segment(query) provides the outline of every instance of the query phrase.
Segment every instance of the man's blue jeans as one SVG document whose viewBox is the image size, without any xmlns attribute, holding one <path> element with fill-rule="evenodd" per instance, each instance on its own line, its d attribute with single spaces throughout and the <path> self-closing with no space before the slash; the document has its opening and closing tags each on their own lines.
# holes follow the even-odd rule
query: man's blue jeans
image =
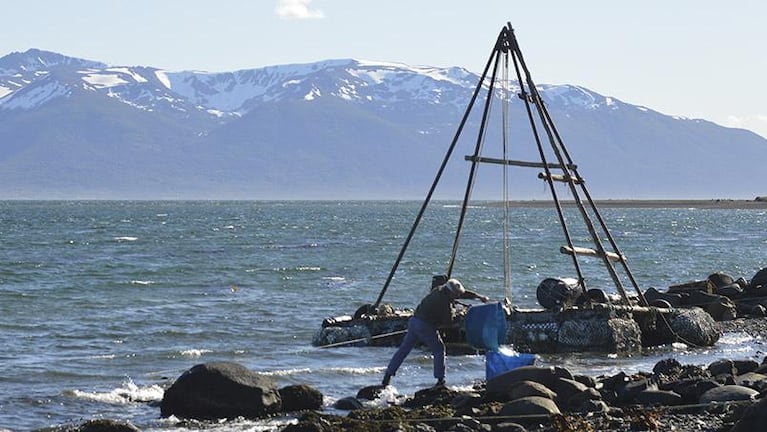
<svg viewBox="0 0 767 432">
<path fill-rule="evenodd" d="M 434 377 L 439 380 L 445 379 L 445 346 L 441 338 L 439 333 L 435 327 L 417 317 L 414 316 L 409 319 L 407 332 L 400 346 L 393 356 L 388 365 L 386 373 L 393 376 L 407 356 L 419 341 L 430 348 L 433 356 L 433 363 Z"/>
</svg>

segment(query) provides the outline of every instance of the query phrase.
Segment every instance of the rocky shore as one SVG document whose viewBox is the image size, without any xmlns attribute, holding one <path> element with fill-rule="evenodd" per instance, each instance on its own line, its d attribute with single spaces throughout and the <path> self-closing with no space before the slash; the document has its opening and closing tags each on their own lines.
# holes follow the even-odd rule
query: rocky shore
<svg viewBox="0 0 767 432">
<path fill-rule="evenodd" d="M 439 432 L 500 431 L 680 431 L 753 432 L 767 429 L 767 356 L 759 361 L 752 359 L 722 359 L 707 365 L 682 364 L 672 358 L 660 361 L 651 370 L 628 374 L 621 372 L 607 376 L 576 375 L 561 367 L 523 366 L 478 383 L 471 390 L 460 390 L 447 386 L 428 388 L 403 397 L 383 408 L 380 400 L 373 402 L 385 389 L 377 385 L 362 388 L 357 394 L 336 401 L 332 411 L 323 408 L 323 394 L 307 385 L 294 385 L 278 389 L 272 380 L 235 363 L 208 363 L 195 366 L 183 374 L 167 389 L 158 414 L 164 417 L 173 415 L 204 429 L 206 422 L 219 423 L 219 418 L 285 418 L 286 422 L 273 430 L 284 432 L 310 431 L 325 432 L 348 431 L 378 432 L 399 431 Z M 744 332 L 761 340 L 767 332 L 767 318 L 739 318 L 716 323 L 723 332 Z M 139 431 L 135 426 L 122 421 L 96 420 L 72 427 L 45 430 L 62 432 Z"/>
</svg>

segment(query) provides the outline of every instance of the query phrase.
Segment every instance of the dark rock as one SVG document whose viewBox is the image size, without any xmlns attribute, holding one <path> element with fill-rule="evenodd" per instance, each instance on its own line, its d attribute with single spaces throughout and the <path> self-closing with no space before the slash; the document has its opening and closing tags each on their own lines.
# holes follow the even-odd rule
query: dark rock
<svg viewBox="0 0 767 432">
<path fill-rule="evenodd" d="M 653 287 L 646 289 L 644 296 L 648 303 L 652 305 L 655 301 L 663 301 L 667 302 L 670 306 L 677 307 L 681 305 L 683 300 L 682 294 L 676 293 L 670 293 L 662 292 Z"/>
<path fill-rule="evenodd" d="M 436 386 L 434 387 L 428 388 L 416 391 L 413 397 L 406 400 L 403 404 L 404 407 L 409 408 L 417 408 L 432 405 L 449 405 L 460 393 L 445 386 Z"/>
<path fill-rule="evenodd" d="M 767 376 L 759 373 L 753 372 L 747 372 L 747 373 L 739 375 L 735 378 L 735 384 L 745 386 L 756 390 L 761 392 L 767 389 Z"/>
<path fill-rule="evenodd" d="M 653 373 L 657 375 L 663 375 L 669 377 L 678 376 L 682 371 L 682 367 L 681 363 L 677 360 L 673 358 L 668 358 L 660 361 L 655 365 L 653 369 Z"/>
<path fill-rule="evenodd" d="M 727 375 L 735 375 L 737 372 L 733 361 L 728 359 L 722 359 L 713 362 L 707 367 L 712 376 Z"/>
<path fill-rule="evenodd" d="M 371 400 L 375 400 L 379 397 L 380 393 L 386 386 L 380 385 L 373 385 L 365 387 L 359 390 L 356 396 L 357 399 Z"/>
<path fill-rule="evenodd" d="M 517 382 L 511 384 L 504 398 L 498 400 L 509 401 L 529 396 L 538 396 L 548 398 L 553 400 L 558 396 L 555 392 L 542 384 L 532 381 L 525 380 Z"/>
<path fill-rule="evenodd" d="M 621 385 L 625 385 L 629 380 L 629 378 L 625 372 L 621 371 L 615 375 L 601 379 L 599 382 L 602 386 L 602 388 L 610 390 L 614 390 L 617 386 Z"/>
<path fill-rule="evenodd" d="M 757 391 L 747 387 L 735 385 L 724 385 L 707 391 L 700 396 L 700 403 L 704 404 L 714 402 L 739 401 L 752 400 L 760 393 Z"/>
<path fill-rule="evenodd" d="M 721 385 L 709 378 L 696 377 L 669 383 L 660 388 L 663 390 L 670 390 L 680 395 L 683 404 L 697 404 L 699 401 L 702 394 L 709 390 L 720 386 Z"/>
<path fill-rule="evenodd" d="M 767 430 L 767 399 L 761 399 L 759 402 L 747 408 L 742 417 L 741 417 L 730 431 L 731 432 L 750 432 L 763 431 Z"/>
<path fill-rule="evenodd" d="M 734 283 L 735 279 L 731 276 L 727 274 L 721 272 L 717 272 L 708 276 L 707 280 L 709 288 L 712 291 L 718 288 L 726 286 Z"/>
<path fill-rule="evenodd" d="M 572 379 L 572 374 L 564 368 L 552 367 L 522 366 L 497 376 L 487 381 L 486 387 L 488 394 L 506 395 L 512 384 L 521 381 L 533 381 L 542 384 L 548 388 L 552 388 L 555 381 L 558 377 Z"/>
<path fill-rule="evenodd" d="M 543 415 L 549 415 L 560 414 L 560 411 L 557 405 L 551 399 L 535 396 L 531 396 L 512 401 L 505 404 L 501 410 L 500 415 L 505 416 Z"/>
<path fill-rule="evenodd" d="M 643 405 L 658 406 L 668 406 L 681 405 L 683 401 L 682 396 L 672 391 L 657 390 L 651 389 L 647 389 L 640 392 L 635 398 L 636 402 Z"/>
<path fill-rule="evenodd" d="M 493 429 L 494 432 L 527 432 L 527 429 L 523 426 L 517 423 L 503 422 L 505 423 L 500 423 L 496 425 Z"/>
<path fill-rule="evenodd" d="M 307 385 L 300 384 L 285 387 L 279 390 L 280 397 L 282 402 L 282 412 L 292 412 L 306 410 L 317 410 L 322 408 L 323 400 L 323 396 L 320 391 Z"/>
<path fill-rule="evenodd" d="M 731 283 L 733 284 L 726 285 L 722 287 L 719 287 L 714 290 L 714 293 L 720 295 L 727 297 L 731 299 L 735 299 L 740 298 L 743 294 L 743 290 L 740 285 L 736 283 Z"/>
<path fill-rule="evenodd" d="M 736 370 L 735 375 L 741 375 L 749 372 L 753 372 L 759 367 L 759 363 L 753 360 L 734 360 L 733 363 Z"/>
<path fill-rule="evenodd" d="M 257 418 L 281 411 L 281 399 L 275 384 L 271 378 L 258 374 L 236 363 L 226 362 L 213 362 L 194 366 L 181 375 L 165 392 L 161 405 L 161 416 L 166 417 L 173 415 L 178 417 L 205 420 L 236 417 Z"/>
<path fill-rule="evenodd" d="M 753 317 L 759 318 L 767 316 L 767 308 L 761 305 L 755 305 L 750 308 L 749 314 Z"/>
<path fill-rule="evenodd" d="M 649 379 L 639 379 L 639 380 L 627 382 L 622 386 L 616 386 L 617 401 L 621 403 L 632 403 L 640 392 L 650 389 L 657 390 L 657 386 Z"/>
<path fill-rule="evenodd" d="M 363 404 L 355 397 L 346 397 L 335 401 L 334 408 L 341 410 L 350 411 L 358 410 L 363 408 Z"/>
<path fill-rule="evenodd" d="M 596 387 L 596 380 L 592 377 L 585 375 L 574 375 L 573 379 L 587 386 L 592 388 Z"/>
<path fill-rule="evenodd" d="M 584 413 L 608 413 L 611 409 L 607 403 L 602 400 L 585 400 L 578 408 L 573 411 Z"/>
<path fill-rule="evenodd" d="M 587 388 L 579 393 L 573 395 L 563 404 L 558 405 L 560 406 L 564 406 L 565 410 L 575 412 L 593 412 L 591 401 L 601 400 L 602 396 L 599 391 L 594 388 Z"/>
<path fill-rule="evenodd" d="M 561 404 L 566 404 L 569 399 L 575 395 L 585 391 L 589 388 L 581 383 L 571 379 L 562 378 L 558 378 L 554 383 L 553 389 L 557 396 L 557 402 Z"/>
<path fill-rule="evenodd" d="M 76 431 L 79 432 L 141 432 L 138 428 L 129 422 L 106 419 L 94 419 L 86 422 L 77 427 Z"/>
<path fill-rule="evenodd" d="M 767 286 L 767 268 L 763 268 L 756 273 L 752 278 L 750 282 L 752 287 L 757 288 L 763 286 Z"/>
</svg>

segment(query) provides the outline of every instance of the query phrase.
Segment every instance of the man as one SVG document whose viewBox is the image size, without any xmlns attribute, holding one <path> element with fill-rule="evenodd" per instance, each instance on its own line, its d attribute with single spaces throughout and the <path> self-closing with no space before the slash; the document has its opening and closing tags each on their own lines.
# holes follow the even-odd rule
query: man
<svg viewBox="0 0 767 432">
<path fill-rule="evenodd" d="M 477 299 L 485 303 L 489 301 L 488 297 L 466 290 L 458 279 L 449 279 L 445 284 L 434 289 L 420 302 L 408 323 L 408 330 L 400 346 L 390 361 L 381 384 L 388 387 L 391 378 L 396 372 L 409 353 L 419 341 L 425 344 L 431 349 L 433 357 L 433 368 L 434 376 L 437 380 L 437 386 L 443 386 L 445 382 L 445 346 L 438 331 L 439 328 L 449 326 L 452 321 L 452 310 L 453 302 L 458 299 Z"/>
</svg>

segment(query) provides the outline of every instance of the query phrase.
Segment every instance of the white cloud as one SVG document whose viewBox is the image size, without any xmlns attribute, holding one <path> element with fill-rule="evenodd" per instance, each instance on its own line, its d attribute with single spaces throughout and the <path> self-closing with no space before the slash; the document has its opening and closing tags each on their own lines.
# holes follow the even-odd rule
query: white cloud
<svg viewBox="0 0 767 432">
<path fill-rule="evenodd" d="M 309 4 L 313 0 L 278 0 L 275 10 L 278 17 L 282 19 L 291 20 L 318 19 L 324 18 L 324 13 L 320 10 L 314 9 L 310 9 Z"/>
</svg>

